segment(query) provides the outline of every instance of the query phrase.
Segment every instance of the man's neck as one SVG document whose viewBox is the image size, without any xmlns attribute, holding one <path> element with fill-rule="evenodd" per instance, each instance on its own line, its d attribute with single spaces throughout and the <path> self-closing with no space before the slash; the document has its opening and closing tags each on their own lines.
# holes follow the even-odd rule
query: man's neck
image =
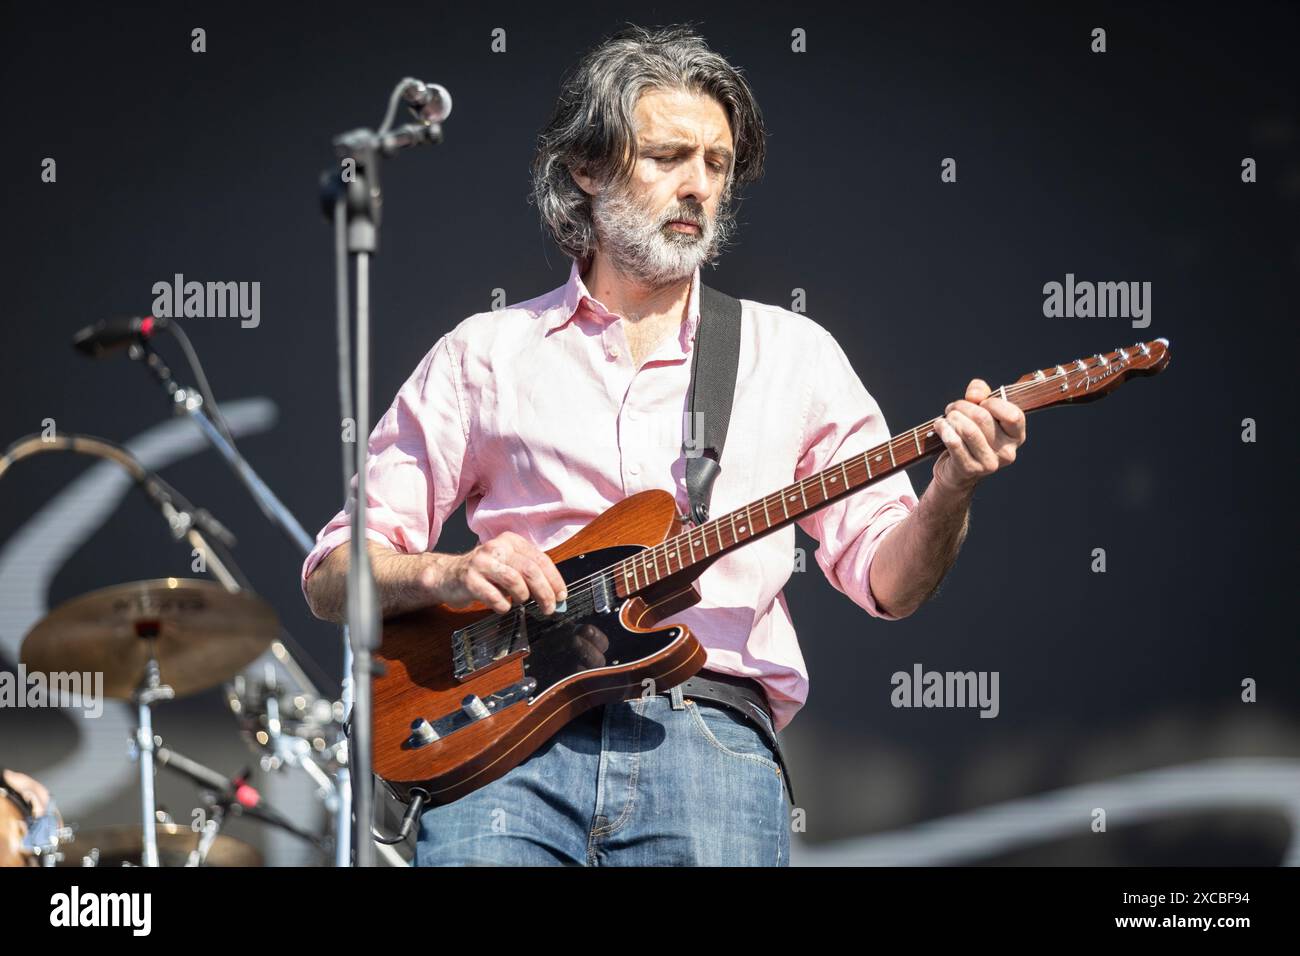
<svg viewBox="0 0 1300 956">
<path fill-rule="evenodd" d="M 582 278 L 590 294 L 612 312 L 630 322 L 637 323 L 647 320 L 671 320 L 684 321 L 691 291 L 692 275 L 662 286 L 646 286 L 618 271 L 605 257 L 598 253 Z"/>
</svg>

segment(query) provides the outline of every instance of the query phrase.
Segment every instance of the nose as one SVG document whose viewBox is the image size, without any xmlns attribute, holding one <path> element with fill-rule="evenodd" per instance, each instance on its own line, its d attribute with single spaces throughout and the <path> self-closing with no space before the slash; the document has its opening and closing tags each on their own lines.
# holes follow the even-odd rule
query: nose
<svg viewBox="0 0 1300 956">
<path fill-rule="evenodd" d="M 707 163 L 702 154 L 692 158 L 689 162 L 683 164 L 683 181 L 679 184 L 678 199 L 694 198 L 700 205 L 704 205 L 711 193 L 712 188 Z"/>
</svg>

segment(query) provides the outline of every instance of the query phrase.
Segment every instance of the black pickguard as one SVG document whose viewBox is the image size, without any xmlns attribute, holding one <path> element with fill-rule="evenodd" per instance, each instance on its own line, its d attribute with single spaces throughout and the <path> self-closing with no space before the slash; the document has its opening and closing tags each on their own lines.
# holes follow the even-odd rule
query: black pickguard
<svg viewBox="0 0 1300 956">
<path fill-rule="evenodd" d="M 537 695 L 568 677 L 608 666 L 626 665 L 660 652 L 679 637 L 681 629 L 672 628 L 656 633 L 635 632 L 624 628 L 619 619 L 619 611 L 625 600 L 613 596 L 612 606 L 606 611 L 597 610 L 592 595 L 583 589 L 570 586 L 567 604 L 572 615 L 555 615 L 567 619 L 558 623 L 551 619 L 529 615 L 526 623 L 528 652 L 523 659 L 524 672 L 537 681 Z M 642 550 L 643 546 L 625 545 L 599 549 L 558 562 L 556 568 L 567 583 L 572 584 Z M 608 646 L 602 649 L 583 639 L 578 634 L 586 624 L 598 629 L 608 641 Z"/>
</svg>

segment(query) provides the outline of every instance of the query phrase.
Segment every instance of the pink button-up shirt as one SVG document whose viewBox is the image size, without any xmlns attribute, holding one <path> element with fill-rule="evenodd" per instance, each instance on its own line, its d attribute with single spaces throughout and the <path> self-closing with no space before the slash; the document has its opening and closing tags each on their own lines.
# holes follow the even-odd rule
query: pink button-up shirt
<svg viewBox="0 0 1300 956">
<path fill-rule="evenodd" d="M 681 513 L 689 510 L 681 445 L 695 329 L 699 321 L 699 271 L 693 278 L 686 322 L 635 367 L 621 320 L 587 292 L 575 261 L 566 284 L 533 300 L 470 316 L 437 341 L 405 383 L 369 438 L 367 537 L 407 554 L 434 550 L 445 520 L 464 501 L 469 527 L 484 541 L 511 529 L 544 550 L 557 546 L 618 501 L 655 487 L 674 493 Z M 813 320 L 782 308 L 744 300 L 737 389 L 719 476 L 713 488 L 709 514 L 720 516 L 890 438 L 884 418 L 835 339 Z M 734 550 L 711 566 L 696 582 L 702 600 L 672 618 L 690 628 L 707 650 L 707 668 L 760 681 L 770 699 L 777 729 L 785 727 L 808 697 L 808 675 L 782 589 L 795 567 L 795 530 L 789 526 Z M 819 544 L 814 557 L 831 584 L 872 615 L 893 619 L 876 605 L 868 583 L 870 563 L 882 539 L 918 503 L 910 479 L 902 471 L 797 521 Z M 351 535 L 346 507 L 323 528 L 301 571 L 303 582 L 328 553 Z"/>
</svg>

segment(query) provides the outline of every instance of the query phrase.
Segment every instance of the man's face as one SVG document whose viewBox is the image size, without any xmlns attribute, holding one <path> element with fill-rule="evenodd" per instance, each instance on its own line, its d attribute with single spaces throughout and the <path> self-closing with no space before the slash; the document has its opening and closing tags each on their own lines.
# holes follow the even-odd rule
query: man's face
<svg viewBox="0 0 1300 956">
<path fill-rule="evenodd" d="M 593 216 L 600 248 L 620 271 L 652 287 L 689 277 L 698 266 L 711 259 L 734 227 L 728 209 L 733 158 L 732 132 L 724 108 L 712 97 L 681 91 L 652 91 L 643 95 L 636 106 L 637 154 L 630 182 L 625 186 L 609 185 L 593 195 Z"/>
</svg>

